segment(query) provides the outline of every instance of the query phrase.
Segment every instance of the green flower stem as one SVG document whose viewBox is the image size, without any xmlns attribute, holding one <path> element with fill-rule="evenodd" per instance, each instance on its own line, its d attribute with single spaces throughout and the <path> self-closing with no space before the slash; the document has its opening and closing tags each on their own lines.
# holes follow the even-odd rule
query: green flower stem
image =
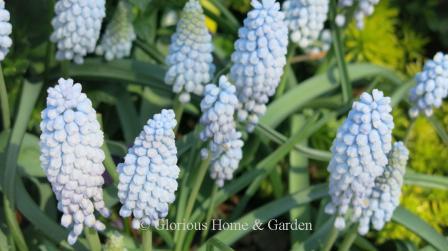
<svg viewBox="0 0 448 251">
<path fill-rule="evenodd" d="M 101 244 L 97 231 L 93 228 L 85 228 L 84 232 L 91 251 L 101 251 Z"/>
<path fill-rule="evenodd" d="M 3 199 L 4 209 L 6 221 L 7 224 L 11 233 L 12 237 L 19 251 L 28 251 L 28 249 L 27 245 L 16 218 L 15 211 L 7 197 L 4 194 Z M 11 243 L 11 245 L 14 245 L 14 243 Z"/>
<path fill-rule="evenodd" d="M 296 47 L 295 43 L 289 43 L 288 47 L 287 58 L 287 63 L 289 63 L 285 66 L 283 74 L 275 95 L 275 98 L 277 98 L 281 97 L 284 93 L 286 89 L 287 84 L 289 79 L 289 75 L 292 74 L 294 74 L 292 68 L 290 64 L 292 59 L 293 58 L 295 53 Z"/>
<path fill-rule="evenodd" d="M 184 173 L 183 173 L 181 189 L 179 198 L 178 200 L 176 216 L 176 222 L 180 222 L 183 218 L 184 213 L 185 211 L 187 198 L 190 193 L 190 188 L 188 185 L 188 181 L 190 177 L 190 173 L 195 169 L 194 166 L 197 160 L 198 153 L 197 150 L 198 139 L 195 136 L 193 140 L 193 145 L 191 148 L 189 155 L 188 162 L 186 168 L 183 169 Z M 174 236 L 174 240 L 176 241 L 178 240 L 180 231 L 175 231 Z"/>
<path fill-rule="evenodd" d="M 290 165 L 288 178 L 289 180 L 289 194 L 293 194 L 299 191 L 306 189 L 310 185 L 308 171 L 308 159 L 302 154 L 296 151 L 291 151 L 289 158 L 289 163 Z M 309 204 L 307 204 L 296 208 L 290 211 L 290 220 L 292 221 L 296 219 L 306 222 L 310 222 L 310 209 Z M 305 116 L 301 115 L 294 115 L 291 119 L 290 128 L 291 126 L 291 135 L 297 133 L 300 128 L 303 127 L 306 120 Z M 309 235 L 308 231 L 291 231 L 291 245 L 293 246 L 298 244 L 306 240 Z M 301 145 L 306 146 L 307 144 L 307 140 L 303 140 Z"/>
<path fill-rule="evenodd" d="M 147 229 L 142 231 L 142 237 L 143 251 L 152 251 L 152 233 L 151 229 Z"/>
<path fill-rule="evenodd" d="M 104 165 L 107 171 L 111 177 L 115 185 L 117 185 L 119 182 L 119 177 L 115 163 L 113 160 L 111 153 L 108 147 L 106 142 L 104 142 L 101 148 L 103 151 L 105 155 Z M 102 129 L 103 129 L 103 123 L 102 116 L 101 114 L 97 114 L 97 118 L 99 122 Z"/>
<path fill-rule="evenodd" d="M 10 123 L 10 111 L 8 97 L 6 86 L 4 79 L 2 68 L 0 65 L 0 101 L 2 117 L 3 129 L 4 130 L 10 129 L 11 124 Z"/>
<path fill-rule="evenodd" d="M 341 251 L 349 251 L 352 245 L 357 237 L 357 224 L 353 224 L 350 228 L 345 235 L 344 239 L 338 250 Z"/>
<path fill-rule="evenodd" d="M 175 113 L 175 117 L 177 122 L 176 128 L 175 126 L 174 132 L 177 133 L 179 126 L 181 122 L 182 117 L 184 109 L 185 109 L 185 105 L 180 102 L 179 99 L 179 95 L 176 95 L 173 106 L 173 109 Z"/>
<path fill-rule="evenodd" d="M 333 47 L 337 62 L 340 75 L 341 84 L 342 88 L 342 94 L 344 104 L 351 103 L 352 99 L 352 88 L 349 77 L 346 63 L 344 59 L 344 50 L 341 31 L 335 22 L 337 8 L 336 4 L 336 0 L 331 0 L 330 9 L 330 18 L 331 30 L 333 41 Z"/>
<path fill-rule="evenodd" d="M 338 230 L 333 226 L 327 237 L 326 241 L 322 249 L 322 251 L 330 251 L 338 236 Z"/>
<path fill-rule="evenodd" d="M 195 175 L 191 177 L 196 177 L 196 179 L 192 180 L 193 184 L 188 202 L 185 211 L 183 219 L 184 218 L 188 223 L 198 194 L 203 181 L 208 169 L 210 160 L 210 152 L 208 158 L 203 160 Z M 183 243 L 185 239 L 186 231 L 181 231 L 179 235 L 178 241 L 176 244 L 176 251 L 178 251 L 182 250 Z"/>
<path fill-rule="evenodd" d="M 208 226 L 209 222 L 211 222 L 211 219 L 213 215 L 213 211 L 214 211 L 216 206 L 215 204 L 215 200 L 218 189 L 217 185 L 215 184 L 214 183 L 213 188 L 210 196 L 211 200 L 210 205 L 207 212 L 205 223 Z M 203 243 L 208 234 L 209 226 L 208 228 L 207 226 L 203 232 L 202 230 L 201 237 L 201 243 Z"/>
</svg>

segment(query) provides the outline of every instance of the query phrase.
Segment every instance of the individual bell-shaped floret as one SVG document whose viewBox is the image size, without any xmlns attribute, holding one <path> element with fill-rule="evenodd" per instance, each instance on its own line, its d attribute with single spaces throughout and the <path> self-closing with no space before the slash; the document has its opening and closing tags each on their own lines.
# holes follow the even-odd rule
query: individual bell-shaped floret
<svg viewBox="0 0 448 251">
<path fill-rule="evenodd" d="M 403 179 L 409 155 L 409 151 L 402 142 L 396 142 L 393 146 L 393 148 L 389 154 L 389 163 L 386 167 L 384 173 L 380 176 L 376 178 L 375 185 L 368 201 L 368 207 L 363 211 L 358 230 L 361 235 L 365 235 L 369 230 L 369 224 L 371 223 L 376 230 L 381 230 L 387 222 L 391 220 L 394 211 L 399 205 L 401 193 L 401 188 L 403 184 Z"/>
<path fill-rule="evenodd" d="M 96 55 L 104 55 L 105 59 L 109 61 L 115 59 L 119 59 L 130 56 L 133 41 L 136 39 L 136 36 L 132 22 L 130 10 L 130 5 L 124 1 L 120 1 L 118 5 L 114 15 L 111 21 L 108 25 L 99 45 L 97 46 L 96 51 Z"/>
<path fill-rule="evenodd" d="M 344 123 L 339 129 L 331 149 L 333 156 L 328 167 L 330 174 L 329 193 L 331 197 L 331 202 L 327 205 L 325 210 L 327 213 L 336 215 L 335 227 L 342 230 L 346 225 L 346 221 L 353 222 L 357 222 L 361 216 L 362 212 L 369 206 L 368 200 L 375 185 L 375 179 L 383 174 L 385 168 L 388 163 L 388 155 L 392 147 L 392 130 L 394 126 L 389 97 L 385 97 L 381 91 L 373 90 L 372 95 L 365 93 L 362 94 L 359 101 L 354 103 L 352 109 Z"/>
<path fill-rule="evenodd" d="M 247 123 L 247 130 L 252 131 L 262 115 L 266 112 L 266 105 L 269 101 L 269 97 L 273 96 L 280 81 L 286 61 L 286 57 L 288 41 L 288 31 L 287 26 L 284 20 L 284 15 L 280 10 L 280 5 L 274 0 L 252 0 L 253 9 L 247 13 L 247 17 L 244 21 L 244 26 L 239 29 L 239 38 L 235 43 L 235 50 L 231 58 L 232 63 L 231 72 L 231 80 L 235 83 L 240 104 L 238 111 L 238 117 L 240 121 Z"/>
<path fill-rule="evenodd" d="M 105 0 L 58 0 L 55 5 L 55 16 L 51 22 L 54 30 L 49 39 L 56 44 L 57 47 L 56 60 L 71 60 L 78 64 L 82 64 L 86 55 L 94 51 L 100 33 L 102 21 L 105 16 Z"/>
<path fill-rule="evenodd" d="M 221 76 L 219 80 L 219 86 L 212 84 L 206 85 L 204 96 L 201 102 L 201 107 L 202 115 L 199 122 L 205 127 L 200 134 L 201 141 L 209 141 L 209 149 L 211 153 L 211 176 L 215 181 L 218 186 L 222 187 L 225 181 L 233 178 L 234 171 L 238 168 L 242 155 L 243 142 L 241 139 L 241 133 L 236 131 L 236 124 L 234 120 L 234 115 L 238 100 L 235 94 L 236 90 L 234 86 L 230 84 L 225 76 Z M 203 149 L 204 155 L 207 155 L 208 149 Z"/>
<path fill-rule="evenodd" d="M 341 27 L 345 25 L 346 21 L 346 19 L 345 14 L 350 13 L 347 9 L 352 7 L 355 6 L 354 17 L 356 24 L 356 25 L 358 29 L 362 29 L 364 26 L 364 19 L 369 16 L 373 14 L 375 7 L 379 2 L 379 0 L 342 0 L 340 1 L 339 2 L 339 7 L 343 7 L 343 12 L 347 12 L 345 13 L 341 13 L 336 16 L 336 24 Z"/>
<path fill-rule="evenodd" d="M 10 37 L 10 35 L 12 31 L 12 26 L 10 22 L 10 15 L 9 11 L 5 8 L 5 2 L 2 0 L 0 0 L 0 62 L 4 60 L 9 51 L 9 49 L 12 45 L 12 40 Z"/>
<path fill-rule="evenodd" d="M 417 74 L 416 79 L 416 86 L 410 90 L 410 102 L 412 103 L 412 107 L 409 112 L 410 116 L 414 118 L 418 116 L 421 113 L 428 117 L 433 114 L 433 108 L 439 108 L 442 104 L 443 100 L 448 94 L 448 55 L 438 52 L 432 60 L 427 61 L 422 72 Z"/>
<path fill-rule="evenodd" d="M 284 2 L 282 7 L 285 14 L 285 21 L 290 31 L 290 39 L 304 50 L 308 52 L 313 48 L 313 52 L 315 53 L 316 45 L 320 40 L 321 33 L 324 31 L 324 24 L 327 19 L 327 16 L 329 8 L 329 0 L 288 0 Z M 327 38 L 328 33 L 324 35 L 324 39 Z"/>
<path fill-rule="evenodd" d="M 176 125 L 175 115 L 173 110 L 162 110 L 161 113 L 154 115 L 153 119 L 149 119 L 139 136 L 135 139 L 134 144 L 128 151 L 123 163 L 118 164 L 119 181 L 118 190 L 118 197 L 122 205 L 119 214 L 123 217 L 129 217 L 133 215 L 132 227 L 137 230 L 142 226 L 151 226 L 158 227 L 159 221 L 168 215 L 169 204 L 173 203 L 175 199 L 175 192 L 178 186 L 177 180 L 180 171 L 177 165 L 177 151 L 175 143 L 175 138 L 174 129 Z"/>
<path fill-rule="evenodd" d="M 102 176 L 105 170 L 102 163 L 105 158 L 104 152 L 100 149 L 103 143 L 103 133 L 100 128 L 92 103 L 85 94 L 81 92 L 82 88 L 80 84 L 75 82 L 71 79 L 66 80 L 61 78 L 56 86 L 48 89 L 47 106 L 42 112 L 40 144 L 41 154 L 40 158 L 41 164 L 50 183 L 58 201 L 58 208 L 63 214 L 60 225 L 72 229 L 68 237 L 68 242 L 74 245 L 84 226 L 93 227 L 100 231 L 105 229 L 105 225 L 96 219 L 94 214 L 95 208 L 103 217 L 108 217 L 109 212 L 104 203 L 102 187 L 104 180 Z"/>
<path fill-rule="evenodd" d="M 205 17 L 201 6 L 198 0 L 189 0 L 184 7 L 181 18 L 177 25 L 176 31 L 172 37 L 166 62 L 169 67 L 165 77 L 165 81 L 168 85 L 172 85 L 173 91 L 178 94 L 180 102 L 185 103 L 190 102 L 190 94 L 202 95 L 205 84 L 212 80 L 215 69 L 212 54 L 213 49 L 212 38 L 205 24 Z"/>
</svg>

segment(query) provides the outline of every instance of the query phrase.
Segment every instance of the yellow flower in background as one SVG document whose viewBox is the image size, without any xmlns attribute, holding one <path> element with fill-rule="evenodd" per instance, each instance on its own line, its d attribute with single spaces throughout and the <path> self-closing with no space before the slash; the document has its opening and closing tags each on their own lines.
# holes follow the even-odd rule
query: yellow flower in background
<svg viewBox="0 0 448 251">
<path fill-rule="evenodd" d="M 220 12 L 218 8 L 209 1 L 207 0 L 200 0 L 200 2 L 204 9 L 206 9 L 214 14 L 218 16 L 220 15 Z M 206 17 L 206 25 L 208 28 L 212 33 L 216 33 L 218 26 L 218 25 L 214 20 L 207 16 Z"/>
<path fill-rule="evenodd" d="M 345 32 L 346 59 L 350 62 L 368 62 L 387 67 L 400 71 L 410 76 L 412 76 L 421 69 L 421 65 L 423 60 L 423 50 L 427 40 L 413 31 L 409 26 L 398 26 L 399 20 L 399 9 L 390 6 L 389 0 L 383 0 L 376 6 L 374 14 L 365 20 L 365 27 L 361 30 L 357 28 L 355 22 L 351 22 Z"/>
</svg>

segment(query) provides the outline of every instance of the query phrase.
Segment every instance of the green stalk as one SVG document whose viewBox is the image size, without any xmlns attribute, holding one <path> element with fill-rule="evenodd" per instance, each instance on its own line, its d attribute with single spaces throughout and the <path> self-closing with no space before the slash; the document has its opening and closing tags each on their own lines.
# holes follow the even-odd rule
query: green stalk
<svg viewBox="0 0 448 251">
<path fill-rule="evenodd" d="M 10 245 L 14 246 L 14 242 L 15 243 L 19 251 L 27 251 L 28 249 L 27 245 L 16 218 L 15 211 L 8 199 L 5 195 L 3 197 L 4 209 L 6 221 L 12 236 L 12 239 L 15 241 Z"/>
<path fill-rule="evenodd" d="M 101 244 L 97 231 L 93 228 L 85 228 L 84 232 L 91 251 L 101 251 Z"/>
<path fill-rule="evenodd" d="M 352 245 L 357 237 L 357 224 L 353 224 L 350 228 L 345 235 L 344 239 L 338 250 L 341 251 L 349 251 Z"/>
<path fill-rule="evenodd" d="M 184 215 L 184 218 L 188 223 L 198 194 L 209 166 L 210 159 L 210 155 L 207 159 L 203 160 L 197 172 L 193 177 L 196 177 L 190 194 L 189 200 L 188 200 Z M 182 250 L 182 245 L 185 239 L 186 231 L 181 231 L 179 235 L 179 241 L 176 245 L 176 251 L 178 251 Z"/>
<path fill-rule="evenodd" d="M 152 251 L 152 233 L 151 229 L 146 229 L 148 230 L 143 230 L 142 235 L 143 251 Z"/>
<path fill-rule="evenodd" d="M 338 230 L 333 226 L 327 237 L 326 241 L 322 249 L 322 251 L 330 251 L 338 236 Z"/>
<path fill-rule="evenodd" d="M 349 77 L 346 63 L 344 59 L 344 49 L 342 40 L 342 36 L 340 28 L 336 25 L 335 21 L 337 8 L 336 4 L 336 0 L 331 0 L 330 9 L 330 18 L 331 30 L 333 41 L 333 47 L 337 62 L 340 75 L 341 84 L 342 88 L 342 94 L 344 104 L 351 103 L 352 99 L 352 88 Z"/>
<path fill-rule="evenodd" d="M 15 181 L 18 157 L 21 144 L 32 112 L 40 92 L 42 86 L 42 82 L 36 83 L 31 83 L 25 80 L 22 91 L 19 107 L 17 114 L 18 114 L 11 134 L 6 152 L 6 158 L 3 176 L 3 188 L 5 208 L 5 214 L 9 227 L 13 232 L 14 238 L 19 250 L 28 250 L 25 240 L 15 217 Z"/>
<path fill-rule="evenodd" d="M 291 151 L 289 158 L 289 163 L 290 165 L 288 179 L 289 177 L 289 194 L 293 194 L 306 188 L 310 185 L 308 173 L 308 159 L 304 156 L 296 151 Z M 290 211 L 290 220 L 293 221 L 297 219 L 304 222 L 310 222 L 311 219 L 310 214 L 310 208 L 308 204 L 296 208 Z M 309 231 L 290 231 L 291 239 L 291 244 L 293 247 L 306 240 L 309 235 Z M 301 115 L 294 115 L 291 120 L 291 136 L 298 132 L 298 130 L 304 126 L 306 120 L 305 116 Z M 300 144 L 306 147 L 307 143 L 307 140 L 303 140 Z"/>
<path fill-rule="evenodd" d="M 10 110 L 9 106 L 8 95 L 1 65 L 0 66 L 0 101 L 2 116 L 3 130 L 11 129 L 10 128 L 11 124 L 10 123 Z"/>
<path fill-rule="evenodd" d="M 113 160 L 111 153 L 108 147 L 106 142 L 105 141 L 101 147 L 105 155 L 104 165 L 107 171 L 111 177 L 115 185 L 117 185 L 119 182 L 119 177 L 115 163 Z M 102 129 L 103 129 L 103 125 L 102 116 L 101 114 L 97 114 L 97 118 L 99 122 Z"/>
<path fill-rule="evenodd" d="M 215 205 L 215 199 L 218 188 L 216 184 L 214 184 L 210 197 L 211 199 L 210 206 L 208 207 L 208 211 L 207 211 L 205 223 L 207 227 L 205 229 L 201 234 L 201 243 L 203 243 L 208 234 L 208 233 L 209 228 L 208 225 L 211 220 L 212 216 L 216 206 Z"/>
<path fill-rule="evenodd" d="M 195 137 L 193 140 L 193 146 L 190 151 L 190 156 L 189 154 L 188 162 L 186 168 L 183 169 L 184 173 L 182 179 L 182 183 L 181 187 L 182 187 L 177 205 L 176 220 L 176 222 L 180 222 L 183 218 L 184 213 L 185 211 L 187 198 L 190 193 L 190 188 L 188 185 L 188 181 L 191 176 L 190 173 L 194 170 L 194 166 L 196 162 L 197 154 L 198 156 L 197 149 L 197 144 L 198 139 Z M 174 236 L 174 240 L 176 241 L 178 240 L 180 231 L 175 231 Z"/>
<path fill-rule="evenodd" d="M 179 101 L 179 95 L 176 95 L 173 106 L 173 109 L 175 113 L 175 118 L 177 122 L 176 126 L 174 130 L 175 133 L 177 133 L 179 126 L 181 122 L 182 117 L 184 109 L 185 109 L 185 105 Z"/>
</svg>

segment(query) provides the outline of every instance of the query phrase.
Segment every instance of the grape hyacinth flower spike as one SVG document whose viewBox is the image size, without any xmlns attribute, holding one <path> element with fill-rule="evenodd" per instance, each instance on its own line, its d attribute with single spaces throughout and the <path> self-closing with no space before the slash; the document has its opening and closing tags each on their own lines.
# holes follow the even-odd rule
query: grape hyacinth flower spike
<svg viewBox="0 0 448 251">
<path fill-rule="evenodd" d="M 379 2 L 381 0 L 342 0 L 340 1 L 339 2 L 339 7 L 346 9 L 355 6 L 354 18 L 358 29 L 362 29 L 364 26 L 364 19 L 369 16 L 373 14 L 375 7 Z M 345 15 L 341 13 L 336 16 L 336 24 L 341 27 L 345 25 L 346 21 L 346 19 Z M 346 10 L 343 11 L 347 12 Z"/>
<path fill-rule="evenodd" d="M 241 133 L 237 131 L 235 126 L 234 115 L 238 101 L 235 94 L 236 90 L 234 86 L 230 84 L 225 76 L 221 76 L 219 80 L 219 86 L 212 84 L 205 86 L 205 93 L 200 105 L 201 107 L 202 115 L 199 122 L 204 126 L 204 130 L 200 134 L 200 140 L 205 141 L 210 140 L 209 145 L 209 149 L 211 153 L 211 168 L 210 173 L 211 177 L 219 187 L 223 186 L 225 181 L 233 178 L 234 171 L 238 168 L 242 155 L 243 142 L 241 139 Z M 202 153 L 204 159 L 208 154 L 208 150 L 203 148 Z"/>
<path fill-rule="evenodd" d="M 369 199 L 369 204 L 367 209 L 363 211 L 363 215 L 360 220 L 360 224 L 357 231 L 362 235 L 366 235 L 369 230 L 369 223 L 373 224 L 373 228 L 379 231 L 383 228 L 385 224 L 391 220 L 394 211 L 399 204 L 401 193 L 401 188 L 403 184 L 403 179 L 407 163 L 409 156 L 409 152 L 402 142 L 396 142 L 389 154 L 389 163 L 386 167 L 384 173 L 380 176 L 376 178 L 375 185 Z"/>
<path fill-rule="evenodd" d="M 261 116 L 264 115 L 269 98 L 274 95 L 283 73 L 283 69 L 286 63 L 286 57 L 288 41 L 288 31 L 287 26 L 284 20 L 284 15 L 280 10 L 280 4 L 274 0 L 252 0 L 253 9 L 247 14 L 247 18 L 244 21 L 244 26 L 239 29 L 239 38 L 235 43 L 235 50 L 231 57 L 232 65 L 230 74 L 232 82 L 236 85 L 238 98 L 240 103 L 238 110 L 238 117 L 240 121 L 246 122 L 248 132 L 253 131 Z"/>
<path fill-rule="evenodd" d="M 384 97 L 382 92 L 378 90 L 373 90 L 372 95 L 365 93 L 362 94 L 359 101 L 354 103 L 352 109 L 344 123 L 339 129 L 331 149 L 333 156 L 329 164 L 328 169 L 330 176 L 329 193 L 331 197 L 331 202 L 326 206 L 325 211 L 329 214 L 336 215 L 335 226 L 338 230 L 346 227 L 346 219 L 350 222 L 355 222 L 359 221 L 363 211 L 367 209 L 369 204 L 369 197 L 375 185 L 376 178 L 383 174 L 385 166 L 388 164 L 388 155 L 392 147 L 392 130 L 394 126 L 393 119 L 391 112 L 390 97 Z"/>
<path fill-rule="evenodd" d="M 290 36 L 291 40 L 307 52 L 311 52 L 313 53 L 321 51 L 327 51 L 329 48 L 329 44 L 327 44 L 329 32 L 324 30 L 324 25 L 327 18 L 329 7 L 329 0 L 317 0 L 313 1 L 305 0 L 288 0 L 283 3 L 282 8 L 285 14 L 285 21 L 290 31 Z M 319 44 L 323 44 L 320 47 Z"/>
<path fill-rule="evenodd" d="M 433 60 L 427 61 L 422 72 L 416 75 L 416 86 L 410 90 L 410 101 L 412 106 L 409 112 L 410 116 L 414 118 L 418 116 L 421 113 L 428 117 L 433 114 L 433 107 L 438 108 L 442 105 L 443 99 L 447 97 L 448 93 L 448 54 L 444 54 L 441 51 L 434 56 Z"/>
<path fill-rule="evenodd" d="M 54 29 L 54 30 L 49 39 L 57 45 L 56 60 L 71 60 L 78 64 L 82 64 L 86 55 L 94 51 L 100 33 L 102 21 L 105 16 L 105 0 L 85 0 L 81 1 L 75 0 L 58 0 L 55 5 L 55 17 L 53 18 L 51 23 Z"/>
<path fill-rule="evenodd" d="M 134 29 L 131 18 L 130 8 L 131 8 L 129 4 L 123 1 L 119 1 L 118 5 L 114 15 L 111 21 L 108 25 L 99 45 L 97 46 L 96 51 L 96 55 L 104 55 L 105 59 L 109 61 L 115 59 L 120 59 L 129 56 L 131 52 L 132 46 L 133 41 L 136 39 L 136 35 Z"/>
<path fill-rule="evenodd" d="M 100 231 L 105 229 L 105 225 L 96 219 L 94 213 L 95 208 L 104 217 L 109 217 L 109 210 L 105 207 L 101 185 L 105 184 L 102 175 L 105 169 L 102 163 L 105 158 L 104 152 L 100 149 L 103 143 L 103 135 L 92 104 L 85 94 L 81 92 L 82 88 L 80 84 L 75 82 L 71 79 L 66 80 L 61 78 L 56 86 L 48 89 L 47 106 L 42 113 L 40 144 L 41 154 L 40 158 L 41 164 L 50 183 L 58 201 L 58 209 L 62 212 L 61 225 L 72 229 L 68 237 L 68 244 L 74 244 L 85 226 L 95 228 Z"/>
<path fill-rule="evenodd" d="M 12 40 L 10 37 L 10 35 L 12 31 L 12 26 L 10 22 L 10 15 L 9 11 L 5 8 L 5 2 L 2 0 L 0 0 L 0 62 L 4 60 L 9 51 L 9 49 L 12 45 Z"/>
<path fill-rule="evenodd" d="M 177 179 L 180 171 L 177 165 L 177 152 L 175 141 L 174 129 L 176 125 L 175 115 L 173 110 L 162 110 L 161 113 L 154 115 L 153 119 L 149 119 L 139 136 L 135 139 L 134 144 L 128 151 L 123 163 L 118 164 L 119 181 L 118 190 L 118 197 L 122 205 L 119 214 L 123 217 L 129 217 L 133 214 L 132 228 L 139 229 L 142 225 L 158 227 L 159 220 L 167 216 L 169 205 L 175 201 L 175 192 L 178 186 Z"/>
<path fill-rule="evenodd" d="M 190 94 L 203 95 L 204 85 L 212 79 L 215 69 L 212 54 L 213 49 L 212 38 L 205 24 L 205 17 L 201 6 L 198 0 L 189 0 L 184 7 L 181 18 L 177 25 L 176 31 L 172 37 L 166 62 L 169 67 L 165 77 L 165 84 L 172 85 L 173 91 L 179 95 L 179 101 L 182 103 L 188 103 L 190 100 Z"/>
</svg>

